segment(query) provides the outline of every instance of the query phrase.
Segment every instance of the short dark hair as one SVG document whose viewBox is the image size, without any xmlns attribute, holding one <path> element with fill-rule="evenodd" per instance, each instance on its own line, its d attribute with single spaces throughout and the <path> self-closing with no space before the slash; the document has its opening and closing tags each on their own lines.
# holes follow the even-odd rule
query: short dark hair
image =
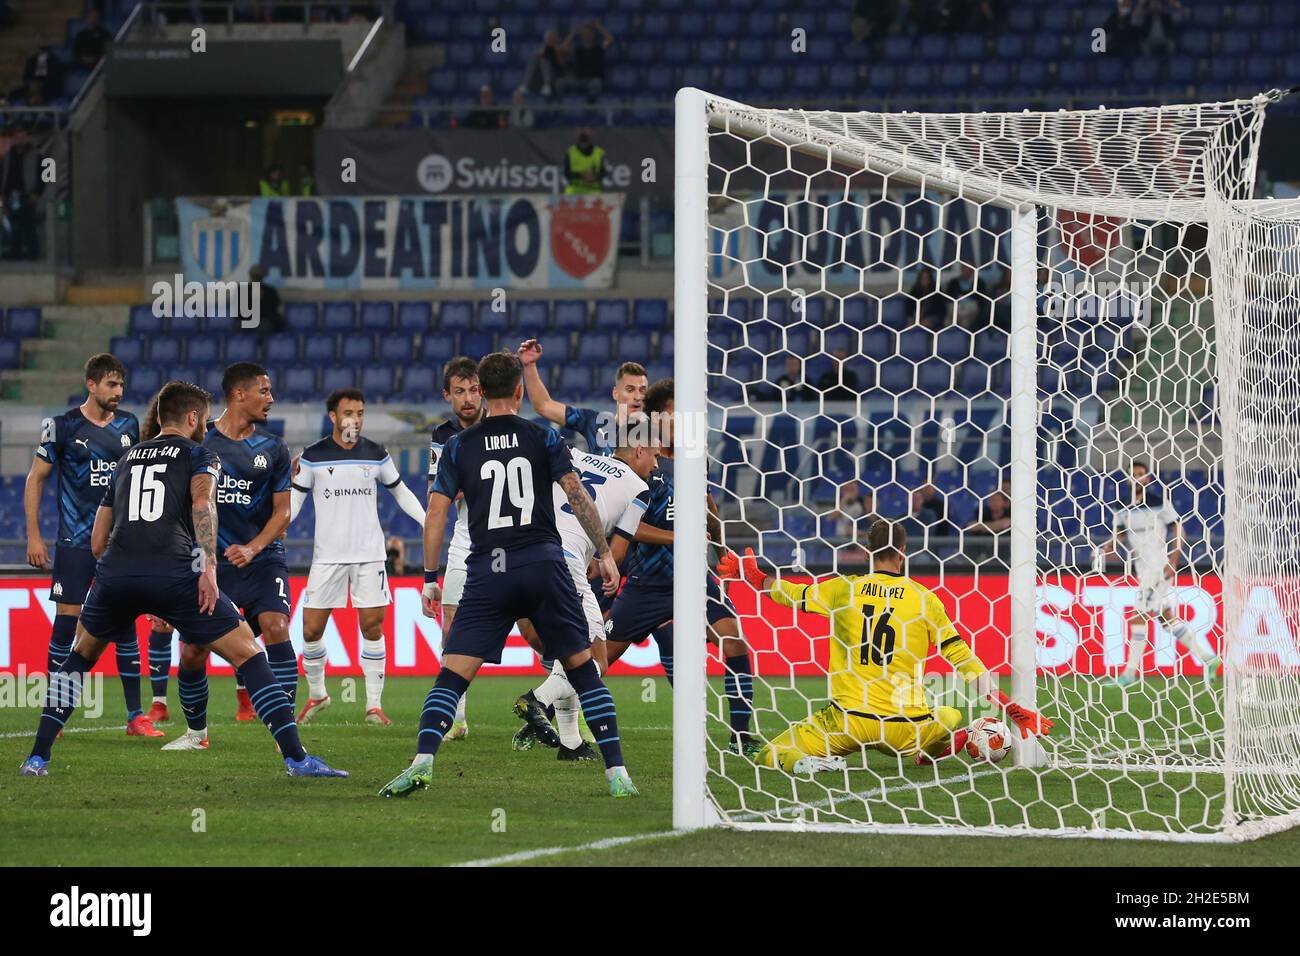
<svg viewBox="0 0 1300 956">
<path fill-rule="evenodd" d="M 161 428 L 181 422 L 192 411 L 197 411 L 203 414 L 211 406 L 212 397 L 207 391 L 192 383 L 174 380 L 163 385 L 155 399 L 157 420 Z"/>
<path fill-rule="evenodd" d="M 901 559 L 906 554 L 907 540 L 907 532 L 902 523 L 881 518 L 875 521 L 868 530 L 867 538 L 868 550 L 872 557 L 888 557 L 891 552 Z"/>
<path fill-rule="evenodd" d="M 674 379 L 670 377 L 656 382 L 647 389 L 643 405 L 643 409 L 650 414 L 660 413 L 666 410 L 668 404 L 674 400 Z"/>
<path fill-rule="evenodd" d="M 102 381 L 104 377 L 111 373 L 116 373 L 125 380 L 126 376 L 126 369 L 123 363 L 113 355 L 109 353 L 100 353 L 91 356 L 85 364 L 83 380 L 93 381 L 97 384 Z"/>
<path fill-rule="evenodd" d="M 649 376 L 644 366 L 639 363 L 632 361 L 628 361 L 621 364 L 618 369 L 616 375 L 616 381 L 628 375 L 647 377 Z"/>
<path fill-rule="evenodd" d="M 246 386 L 254 380 L 262 376 L 269 376 L 269 372 L 259 364 L 252 362 L 238 362 L 229 366 L 223 374 L 222 385 L 223 393 L 228 399 L 235 389 Z"/>
<path fill-rule="evenodd" d="M 464 378 L 478 378 L 478 366 L 472 359 L 466 356 L 457 356 L 446 363 L 443 370 L 443 392 L 449 392 L 451 388 L 451 379 L 455 377 Z"/>
<path fill-rule="evenodd" d="M 478 363 L 477 372 L 481 389 L 485 398 L 492 400 L 510 398 L 522 379 L 522 364 L 514 353 L 503 351 L 488 354 Z"/>
<path fill-rule="evenodd" d="M 1146 473 L 1150 473 L 1151 470 L 1148 462 L 1143 459 L 1135 459 L 1131 465 L 1131 469 L 1135 469 L 1141 467 Z"/>
<path fill-rule="evenodd" d="M 360 389 L 352 387 L 345 387 L 336 389 L 330 393 L 327 399 L 327 412 L 334 412 L 341 401 L 346 399 L 359 401 L 365 403 L 364 392 Z"/>
</svg>

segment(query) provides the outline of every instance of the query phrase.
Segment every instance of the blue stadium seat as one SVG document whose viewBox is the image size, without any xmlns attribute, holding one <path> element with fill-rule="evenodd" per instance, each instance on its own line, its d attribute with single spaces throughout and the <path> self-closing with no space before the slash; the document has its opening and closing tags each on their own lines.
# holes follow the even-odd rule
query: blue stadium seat
<svg viewBox="0 0 1300 956">
<path fill-rule="evenodd" d="M 30 338 L 39 337 L 41 333 L 41 310 L 37 307 L 15 307 L 9 309 L 5 316 L 4 327 L 6 334 L 15 338 Z"/>
<path fill-rule="evenodd" d="M 154 314 L 151 306 L 141 306 L 132 306 L 130 312 L 129 329 L 132 334 L 139 335 L 152 335 L 160 333 L 163 327 L 163 320 Z"/>
<path fill-rule="evenodd" d="M 314 397 L 316 373 L 315 367 L 295 365 L 287 368 L 280 376 L 281 382 L 279 389 L 288 401 L 305 401 Z"/>
<path fill-rule="evenodd" d="M 132 370 L 127 384 L 131 397 L 131 404 L 144 405 L 148 403 L 163 383 L 162 373 L 159 367 L 150 364 L 141 366 Z"/>
<path fill-rule="evenodd" d="M 638 299 L 634 301 L 633 312 L 633 322 L 636 327 L 656 331 L 667 328 L 667 301 L 663 299 Z"/>
<path fill-rule="evenodd" d="M 335 335 L 320 334 L 306 337 L 303 343 L 303 360 L 308 363 L 320 366 L 331 364 L 336 360 L 337 352 L 337 341 Z"/>
<path fill-rule="evenodd" d="M 543 360 L 550 362 L 562 362 L 570 360 L 570 338 L 568 334 L 555 332 L 544 335 L 538 338 L 543 350 Z"/>
<path fill-rule="evenodd" d="M 339 350 L 338 359 L 355 364 L 362 364 L 374 361 L 376 352 L 374 339 L 370 336 L 344 336 L 338 346 Z"/>
<path fill-rule="evenodd" d="M 494 350 L 494 337 L 488 332 L 463 332 L 459 337 L 459 353 L 466 355 L 477 361 Z"/>
<path fill-rule="evenodd" d="M 224 375 L 224 369 L 220 364 L 206 366 L 200 370 L 200 379 L 198 384 L 214 396 L 217 403 L 224 404 L 222 397 L 222 382 Z"/>
<path fill-rule="evenodd" d="M 151 339 L 149 350 L 149 360 L 152 364 L 164 366 L 179 363 L 181 354 L 181 339 L 161 336 Z"/>
<path fill-rule="evenodd" d="M 110 342 L 110 352 L 126 365 L 131 370 L 144 361 L 145 352 L 143 340 L 133 337 L 113 337 Z"/>
<path fill-rule="evenodd" d="M 285 305 L 283 311 L 288 330 L 297 333 L 308 333 L 316 330 L 318 323 L 318 304 L 313 302 L 290 302 Z"/>
<path fill-rule="evenodd" d="M 457 354 L 455 340 L 448 334 L 434 332 L 422 336 L 420 351 L 420 358 L 424 361 L 437 364 L 439 367 Z"/>
<path fill-rule="evenodd" d="M 356 381 L 356 369 L 350 366 L 334 366 L 321 371 L 320 390 L 327 394 L 339 388 L 355 387 Z"/>
<path fill-rule="evenodd" d="M 394 384 L 394 368 L 389 365 L 371 365 L 364 368 L 361 374 L 359 385 L 367 394 L 374 395 L 378 401 L 388 397 L 393 392 Z"/>
<path fill-rule="evenodd" d="M 397 313 L 397 325 L 400 330 L 421 333 L 429 330 L 433 324 L 431 303 L 422 301 L 418 302 L 403 301 L 398 304 Z"/>
<path fill-rule="evenodd" d="M 220 360 L 220 340 L 214 335 L 201 335 L 188 339 L 186 346 L 186 360 L 191 363 L 202 366 L 214 364 Z"/>
<path fill-rule="evenodd" d="M 21 341 L 13 338 L 2 338 L 0 342 L 0 368 L 11 369 L 19 367 L 21 360 Z"/>
<path fill-rule="evenodd" d="M 553 326 L 558 331 L 580 331 L 586 328 L 588 313 L 588 303 L 583 300 L 557 300 L 554 305 L 554 319 Z"/>
<path fill-rule="evenodd" d="M 268 365 L 287 365 L 298 361 L 299 341 L 297 336 L 290 333 L 278 333 L 265 338 L 263 345 L 263 362 Z"/>
<path fill-rule="evenodd" d="M 324 302 L 321 314 L 321 328 L 326 332 L 344 332 L 351 331 L 356 327 L 357 317 L 355 302 Z"/>
<path fill-rule="evenodd" d="M 226 364 L 232 364 L 236 362 L 256 362 L 259 340 L 253 335 L 233 335 L 224 339 L 224 360 Z"/>
<path fill-rule="evenodd" d="M 180 335 L 190 335 L 197 334 L 200 329 L 200 320 L 198 316 L 181 314 L 174 314 L 166 320 L 169 333 Z"/>
<path fill-rule="evenodd" d="M 214 315 L 200 317 L 200 328 L 206 333 L 221 335 L 231 334 L 241 329 L 241 318 L 233 315 Z"/>
<path fill-rule="evenodd" d="M 436 397 L 440 387 L 440 377 L 430 365 L 408 365 L 403 368 L 402 377 L 402 385 L 397 398 L 406 401 L 428 401 Z"/>
<path fill-rule="evenodd" d="M 381 333 L 389 331 L 393 327 L 394 315 L 393 302 L 365 302 L 361 308 L 360 325 L 364 331 Z"/>
<path fill-rule="evenodd" d="M 503 311 L 498 311 L 493 308 L 494 304 L 493 300 L 484 300 L 478 303 L 477 316 L 477 328 L 482 331 L 497 333 L 503 332 L 511 326 L 511 317 L 508 303 Z"/>
<path fill-rule="evenodd" d="M 463 300 L 444 301 L 439 311 L 438 326 L 444 333 L 451 333 L 471 329 L 473 321 L 473 303 Z"/>
<path fill-rule="evenodd" d="M 538 332 L 548 327 L 550 323 L 550 303 L 546 300 L 523 300 L 515 304 L 514 322 L 517 328 L 528 331 Z"/>
<path fill-rule="evenodd" d="M 650 356 L 650 335 L 642 330 L 622 333 L 615 343 L 615 348 L 620 361 L 636 361 L 644 364 Z"/>
<path fill-rule="evenodd" d="M 412 358 L 415 353 L 414 337 L 409 334 L 401 333 L 391 333 L 380 337 L 379 344 L 379 359 L 383 361 L 398 364 L 405 362 Z"/>
<path fill-rule="evenodd" d="M 576 358 L 580 361 L 604 363 L 612 361 L 614 357 L 614 343 L 610 334 L 603 332 L 591 332 L 579 337 Z"/>
<path fill-rule="evenodd" d="M 628 301 L 623 299 L 602 299 L 597 302 L 596 306 L 593 324 L 596 329 L 610 331 L 621 331 L 627 327 L 629 311 Z"/>
<path fill-rule="evenodd" d="M 179 364 L 169 368 L 167 376 L 168 380 L 181 381 L 195 384 L 199 384 L 201 374 L 199 370 L 196 366 L 188 364 Z"/>
<path fill-rule="evenodd" d="M 595 378 L 592 365 L 566 363 L 560 367 L 559 377 L 556 381 L 556 390 L 558 394 L 564 397 L 589 394 L 593 389 Z"/>
</svg>

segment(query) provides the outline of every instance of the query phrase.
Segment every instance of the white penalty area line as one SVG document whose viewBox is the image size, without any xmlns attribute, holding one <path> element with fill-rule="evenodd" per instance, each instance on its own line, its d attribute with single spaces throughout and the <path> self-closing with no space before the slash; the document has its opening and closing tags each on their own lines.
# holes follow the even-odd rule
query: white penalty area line
<svg viewBox="0 0 1300 956">
<path fill-rule="evenodd" d="M 126 725 L 119 725 L 115 726 L 103 726 L 63 728 L 64 735 L 71 734 L 89 733 L 113 731 L 126 731 Z M 0 739 L 32 738 L 36 736 L 36 731 L 0 732 Z"/>
<path fill-rule="evenodd" d="M 536 859 L 576 852 L 610 849 L 632 843 L 655 839 L 678 837 L 694 831 L 684 830 L 669 830 L 663 831 L 608 838 L 577 845 L 550 847 L 524 851 L 499 856 L 451 864 L 455 867 L 489 867 L 530 861 Z"/>
</svg>

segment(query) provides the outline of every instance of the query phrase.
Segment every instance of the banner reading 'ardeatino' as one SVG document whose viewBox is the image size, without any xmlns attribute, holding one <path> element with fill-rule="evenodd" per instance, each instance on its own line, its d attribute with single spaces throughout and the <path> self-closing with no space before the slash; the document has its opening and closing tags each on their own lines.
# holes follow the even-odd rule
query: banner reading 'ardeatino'
<svg viewBox="0 0 1300 956">
<path fill-rule="evenodd" d="M 263 265 L 269 283 L 291 289 L 350 289 L 605 288 L 613 285 L 623 194 L 609 193 L 591 196 L 557 196 L 534 194 L 450 197 L 316 197 L 221 199 L 177 198 L 182 268 L 187 282 L 246 281 L 251 265 Z"/>
</svg>

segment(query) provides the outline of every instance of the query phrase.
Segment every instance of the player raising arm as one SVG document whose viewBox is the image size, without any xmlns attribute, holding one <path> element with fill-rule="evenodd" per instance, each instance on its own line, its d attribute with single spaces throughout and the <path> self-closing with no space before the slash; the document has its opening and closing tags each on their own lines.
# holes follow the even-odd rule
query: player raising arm
<svg viewBox="0 0 1300 956">
<path fill-rule="evenodd" d="M 587 445 L 587 451 L 593 454 L 610 455 L 615 451 L 612 430 L 615 423 L 606 413 L 600 413 L 593 409 L 567 405 L 552 398 L 537 368 L 543 349 L 537 339 L 529 339 L 520 345 L 517 353 L 523 366 L 524 384 L 530 402 L 538 414 L 560 427 L 570 429 L 582 436 Z M 629 361 L 618 366 L 611 395 L 614 400 L 618 420 L 623 420 L 628 414 L 642 411 L 648 385 L 647 370 L 637 362 Z"/>
<path fill-rule="evenodd" d="M 923 689 L 924 666 L 933 646 L 982 695 L 993 701 L 1020 727 L 1022 737 L 1049 732 L 1052 722 L 1014 703 L 993 687 L 986 667 L 958 634 L 937 596 L 903 574 L 907 541 L 903 525 L 881 519 L 874 523 L 867 534 L 874 571 L 862 576 L 830 578 L 813 584 L 785 582 L 763 573 L 750 549 L 742 559 L 730 551 L 719 564 L 718 573 L 723 579 L 740 577 L 779 604 L 829 617 L 832 623 L 829 658 L 832 699 L 827 707 L 775 737 L 754 759 L 757 764 L 799 774 L 846 769 L 845 755 L 869 749 L 902 756 L 916 755 L 918 763 L 950 755 L 964 747 L 969 729 L 957 729 L 961 711 L 948 707 L 931 708 Z"/>
</svg>

